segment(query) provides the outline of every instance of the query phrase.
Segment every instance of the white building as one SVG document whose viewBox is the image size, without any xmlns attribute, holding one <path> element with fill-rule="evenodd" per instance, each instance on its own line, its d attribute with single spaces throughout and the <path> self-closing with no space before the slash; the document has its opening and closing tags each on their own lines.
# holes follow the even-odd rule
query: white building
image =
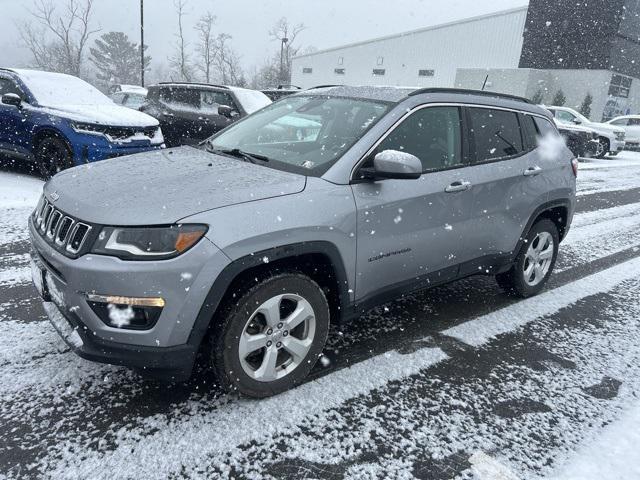
<svg viewBox="0 0 640 480">
<path fill-rule="evenodd" d="M 597 0 L 609 6 L 607 19 L 595 14 L 591 2 L 570 2 L 566 0 L 530 0 L 528 6 L 325 50 L 294 58 L 292 66 L 292 84 L 305 88 L 321 85 L 396 85 L 422 87 L 454 87 L 514 94 L 550 104 L 556 96 L 566 98 L 566 106 L 579 109 L 587 97 L 591 96 L 590 118 L 599 122 L 627 112 L 640 113 L 640 44 L 635 39 L 640 37 L 640 0 L 622 0 L 610 5 L 608 0 Z"/>
<path fill-rule="evenodd" d="M 523 33 L 527 16 L 527 7 L 514 9 L 385 37 L 370 40 L 316 52 L 294 58 L 292 66 L 292 84 L 305 88 L 327 84 L 372 85 L 395 85 L 429 87 L 454 86 L 457 68 L 518 68 L 523 42 Z"/>
</svg>

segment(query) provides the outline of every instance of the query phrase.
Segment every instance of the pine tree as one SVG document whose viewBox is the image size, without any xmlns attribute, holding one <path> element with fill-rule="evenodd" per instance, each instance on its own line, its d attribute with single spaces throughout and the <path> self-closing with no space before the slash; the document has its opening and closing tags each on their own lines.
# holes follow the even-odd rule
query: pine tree
<svg viewBox="0 0 640 480">
<path fill-rule="evenodd" d="M 591 108 L 593 100 L 592 94 L 588 93 L 587 93 L 579 109 L 580 113 L 586 117 L 589 118 L 591 113 Z"/>
<path fill-rule="evenodd" d="M 554 106 L 564 106 L 566 102 L 566 97 L 561 88 L 560 90 L 558 90 L 553 99 L 552 104 Z"/>
<path fill-rule="evenodd" d="M 119 84 L 139 84 L 141 80 L 140 77 L 140 50 L 138 45 L 130 41 L 127 35 L 121 32 L 110 32 L 103 35 L 95 41 L 95 47 L 90 48 L 91 56 L 91 60 L 98 70 L 97 77 L 100 81 L 106 85 Z M 151 60 L 151 56 L 145 56 L 145 71 L 148 70 Z"/>
<path fill-rule="evenodd" d="M 542 104 L 543 102 L 544 96 L 544 92 L 540 88 L 533 96 L 531 99 L 531 102 L 537 105 Z"/>
</svg>

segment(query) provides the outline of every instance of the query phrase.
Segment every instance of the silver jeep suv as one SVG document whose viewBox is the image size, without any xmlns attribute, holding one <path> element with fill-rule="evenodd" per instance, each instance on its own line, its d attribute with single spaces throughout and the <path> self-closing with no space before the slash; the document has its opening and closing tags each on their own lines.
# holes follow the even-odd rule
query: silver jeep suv
<svg viewBox="0 0 640 480">
<path fill-rule="evenodd" d="M 33 277 L 54 327 L 77 354 L 90 360 L 128 366 L 177 381 L 190 377 L 198 353 L 207 360 L 224 386 L 255 398 L 273 395 L 302 382 L 322 352 L 330 322 L 344 321 L 403 294 L 476 274 L 494 275 L 505 290 L 525 298 L 541 291 L 552 271 L 560 242 L 566 235 L 574 212 L 577 163 L 560 140 L 548 112 L 519 98 L 473 91 L 340 86 L 312 89 L 289 96 L 232 125 L 196 148 L 186 147 L 146 153 L 83 166 L 60 173 L 45 185 L 43 198 L 30 219 Z"/>
</svg>

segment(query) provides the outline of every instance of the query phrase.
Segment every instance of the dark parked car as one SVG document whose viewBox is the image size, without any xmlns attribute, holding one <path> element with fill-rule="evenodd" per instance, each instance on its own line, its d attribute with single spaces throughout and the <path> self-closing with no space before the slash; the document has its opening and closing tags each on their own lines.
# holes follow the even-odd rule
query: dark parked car
<svg viewBox="0 0 640 480">
<path fill-rule="evenodd" d="M 560 133 L 565 140 L 567 146 L 575 156 L 579 158 L 584 157 L 595 157 L 598 153 L 598 148 L 599 144 L 598 140 L 599 136 L 596 131 L 586 127 L 575 125 L 564 124 L 560 122 L 556 122 L 556 124 Z"/>
<path fill-rule="evenodd" d="M 259 91 L 227 86 L 192 83 L 162 83 L 149 87 L 147 98 L 140 110 L 158 119 L 162 128 L 167 146 L 195 145 L 226 127 L 230 124 L 270 104 L 271 100 Z"/>
<path fill-rule="evenodd" d="M 301 89 L 299 87 L 292 85 L 281 85 L 276 88 L 272 88 L 268 89 L 262 91 L 268 98 L 275 102 L 280 99 L 295 93 L 298 93 Z"/>
</svg>

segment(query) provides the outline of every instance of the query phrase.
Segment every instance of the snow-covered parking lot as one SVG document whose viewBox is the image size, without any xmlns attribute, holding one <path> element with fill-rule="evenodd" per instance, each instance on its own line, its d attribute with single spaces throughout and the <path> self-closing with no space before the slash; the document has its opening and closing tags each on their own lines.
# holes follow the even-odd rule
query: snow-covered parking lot
<svg viewBox="0 0 640 480">
<path fill-rule="evenodd" d="M 359 320 L 332 331 L 323 361 L 319 363 L 308 382 L 296 389 L 266 400 L 250 400 L 222 393 L 208 374 L 199 372 L 188 384 L 165 385 L 145 380 L 129 370 L 84 361 L 66 349 L 46 319 L 29 276 L 27 218 L 40 195 L 41 181 L 15 172 L 0 171 L 0 478 L 282 478 L 567 479 L 639 479 L 640 390 L 640 154 L 625 153 L 613 159 L 584 161 L 580 166 L 578 211 L 568 238 L 561 246 L 557 269 L 547 290 L 538 297 L 517 302 L 502 294 L 491 278 L 477 277 L 411 296 L 371 311 Z"/>
</svg>

